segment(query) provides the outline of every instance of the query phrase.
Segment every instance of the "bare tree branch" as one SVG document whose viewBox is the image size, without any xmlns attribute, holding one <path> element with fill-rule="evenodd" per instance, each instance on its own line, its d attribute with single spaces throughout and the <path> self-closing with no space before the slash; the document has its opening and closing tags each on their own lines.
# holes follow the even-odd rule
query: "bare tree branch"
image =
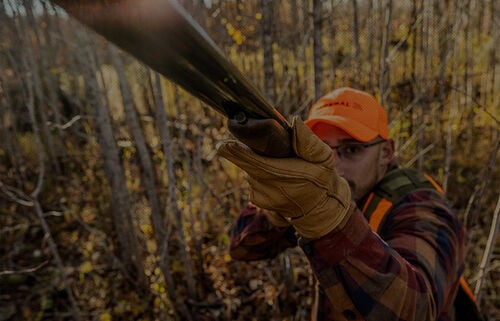
<svg viewBox="0 0 500 321">
<path fill-rule="evenodd" d="M 50 261 L 45 261 L 40 264 L 36 266 L 31 268 L 27 268 L 20 270 L 10 270 L 0 271 L 0 276 L 4 275 L 8 275 L 23 274 L 31 273 L 35 272 L 47 264 Z"/>
<path fill-rule="evenodd" d="M 500 226 L 500 194 L 494 211 L 492 221 L 488 238 L 481 262 L 479 268 L 478 277 L 478 281 L 476 285 L 474 293 L 476 297 L 478 304 L 481 302 L 484 283 L 484 280 L 486 276 L 490 262 L 491 256 L 495 247 L 496 242 L 498 233 Z"/>
</svg>

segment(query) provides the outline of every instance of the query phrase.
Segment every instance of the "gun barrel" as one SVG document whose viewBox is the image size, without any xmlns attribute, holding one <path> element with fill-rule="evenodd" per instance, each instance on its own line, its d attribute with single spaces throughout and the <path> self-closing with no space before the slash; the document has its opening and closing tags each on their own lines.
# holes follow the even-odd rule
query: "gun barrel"
<svg viewBox="0 0 500 321">
<path fill-rule="evenodd" d="M 196 97 L 230 118 L 234 118 L 242 110 L 248 117 L 260 119 L 273 118 L 287 131 L 290 127 L 286 119 L 266 101 L 256 88 L 247 80 L 237 68 L 225 58 L 223 53 L 203 30 L 176 0 L 52 0 L 78 20 L 134 56 L 145 64 L 174 82 Z"/>
</svg>

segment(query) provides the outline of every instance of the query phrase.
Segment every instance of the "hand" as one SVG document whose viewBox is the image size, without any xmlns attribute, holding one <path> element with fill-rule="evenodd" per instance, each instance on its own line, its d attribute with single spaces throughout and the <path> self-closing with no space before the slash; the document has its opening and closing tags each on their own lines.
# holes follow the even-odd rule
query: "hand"
<svg viewBox="0 0 500 321">
<path fill-rule="evenodd" d="M 282 218 L 274 218 L 270 221 L 287 220 L 292 224 L 300 235 L 307 238 L 318 238 L 330 232 L 344 223 L 354 207 L 351 198 L 350 189 L 346 181 L 337 174 L 334 168 L 333 154 L 330 148 L 324 143 L 298 118 L 294 118 L 292 125 L 292 145 L 296 155 L 288 158 L 275 158 L 258 155 L 245 145 L 237 141 L 224 141 L 217 146 L 218 153 L 248 173 L 251 190 L 251 201 L 256 205 L 262 208 L 273 211 Z"/>
<path fill-rule="evenodd" d="M 252 149 L 256 153 L 260 155 L 283 158 L 281 157 L 289 157 L 293 155 L 293 152 L 288 131 L 283 128 L 275 119 L 263 119 L 247 118 L 245 122 L 241 123 L 236 120 L 230 118 L 228 121 L 228 128 L 233 135 L 241 142 Z"/>
</svg>

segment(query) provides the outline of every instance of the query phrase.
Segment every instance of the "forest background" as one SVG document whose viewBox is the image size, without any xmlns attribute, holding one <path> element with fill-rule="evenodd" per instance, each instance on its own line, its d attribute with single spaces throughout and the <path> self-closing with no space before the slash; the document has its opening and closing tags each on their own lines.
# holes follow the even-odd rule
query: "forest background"
<svg viewBox="0 0 500 321">
<path fill-rule="evenodd" d="M 20 0 L 0 0 L 0 320 L 308 320 L 315 285 L 305 258 L 298 249 L 290 250 L 271 260 L 247 263 L 232 261 L 228 254 L 229 232 L 240 209 L 246 204 L 248 188 L 243 173 L 217 156 L 214 147 L 218 141 L 230 137 L 223 117 L 72 19 L 46 1 Z M 500 254 L 498 243 L 500 170 L 496 164 L 500 142 L 500 0 L 356 0 L 306 1 L 235 0 L 219 1 L 183 0 L 182 3 L 232 61 L 284 116 L 306 115 L 312 101 L 338 86 L 352 86 L 372 92 L 388 109 L 392 136 L 396 139 L 398 155 L 403 165 L 417 167 L 432 175 L 444 187 L 454 208 L 468 229 L 467 278 L 484 313 L 492 320 L 500 320 Z"/>
</svg>

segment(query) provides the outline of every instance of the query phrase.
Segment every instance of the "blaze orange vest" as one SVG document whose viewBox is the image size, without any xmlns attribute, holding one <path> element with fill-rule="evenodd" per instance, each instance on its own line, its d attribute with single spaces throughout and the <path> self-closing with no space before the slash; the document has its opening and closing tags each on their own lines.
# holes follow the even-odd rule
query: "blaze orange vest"
<svg viewBox="0 0 500 321">
<path fill-rule="evenodd" d="M 382 223 L 394 204 L 407 194 L 422 189 L 432 189 L 444 195 L 444 191 L 429 175 L 420 173 L 411 169 L 398 168 L 389 172 L 367 197 L 362 207 L 362 211 L 367 219 L 372 230 L 377 233 Z M 460 279 L 460 285 L 454 303 L 456 321 L 466 320 L 471 321 L 484 321 L 484 317 L 481 314 L 475 298 L 468 284 L 463 276 Z"/>
</svg>

